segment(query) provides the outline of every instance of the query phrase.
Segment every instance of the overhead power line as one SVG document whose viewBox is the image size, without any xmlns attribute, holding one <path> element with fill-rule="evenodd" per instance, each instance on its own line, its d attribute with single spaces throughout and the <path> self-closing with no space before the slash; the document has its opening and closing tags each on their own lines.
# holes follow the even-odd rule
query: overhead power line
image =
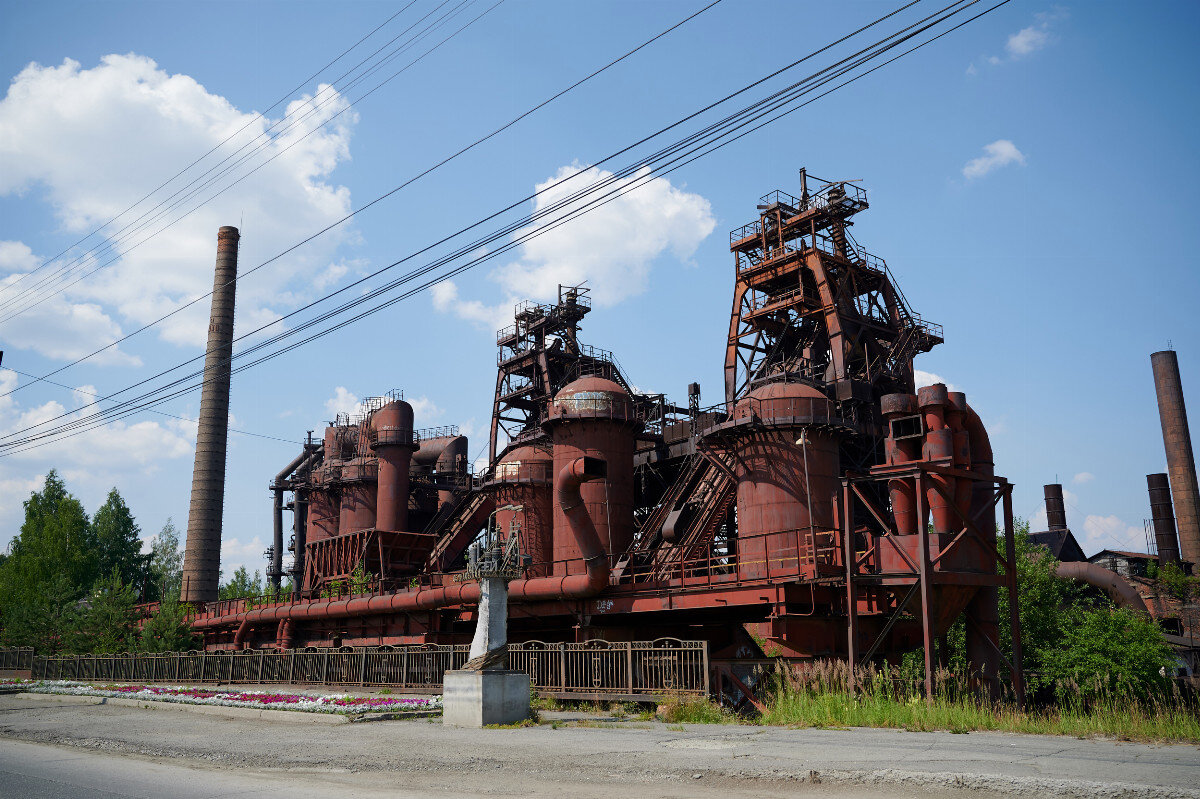
<svg viewBox="0 0 1200 799">
<path fill-rule="evenodd" d="M 472 259 L 413 288 L 313 334 L 304 340 L 290 343 L 249 363 L 240 364 L 234 371 L 239 373 L 355 322 L 546 232 L 602 205 L 660 175 L 667 174 L 744 136 L 928 44 L 1007 3 L 1003 1 L 935 36 L 919 43 L 889 60 L 851 78 L 800 105 L 793 105 L 795 100 L 820 88 L 943 23 L 980 2 L 960 0 L 848 57 L 756 102 L 661 151 L 672 159 L 642 173 L 643 166 L 635 163 L 621 172 L 627 177 L 629 168 L 640 170 L 636 178 L 602 196 L 593 198 L 543 227 L 531 229 L 494 251 Z M 369 300 L 383 291 L 428 274 L 439 265 L 434 262 L 390 284 L 305 323 L 293 330 L 240 352 L 233 359 L 239 359 Z M 193 390 L 202 384 L 182 385 L 197 375 L 193 374 L 120 404 L 114 413 L 119 417 L 156 405 Z M 27 448 L 40 437 L 59 435 L 53 432 L 4 445 L 6 449 L 23 445 Z M 63 426 L 83 433 L 88 420 L 83 419 Z M 97 418 L 111 415 L 106 412 L 93 415 Z M 613 182 L 616 175 L 600 183 Z M 162 393 L 174 387 L 180 387 L 169 393 Z"/>
<path fill-rule="evenodd" d="M 495 137 L 568 93 L 630 57 L 718 4 L 722 0 L 713 0 L 692 14 L 614 59 L 474 141 L 334 222 L 239 275 L 237 279 L 241 280 L 296 250 L 402 190 L 480 145 Z M 88 360 L 152 328 L 212 295 L 210 291 L 195 297 L 162 316 L 84 356 L 46 373 L 43 377 L 51 377 Z M 0 396 L 5 396 L 36 384 L 42 377 L 28 384 L 24 384 Z"/>
<path fill-rule="evenodd" d="M 298 137 L 270 157 L 130 246 L 118 250 L 119 246 L 200 194 L 287 134 L 371 75 L 444 25 L 477 0 L 461 0 L 458 4 L 341 88 L 341 92 L 330 89 L 318 104 L 313 97 L 304 105 L 309 109 L 299 117 L 287 115 L 212 167 L 101 242 L 18 295 L 0 304 L 0 310 L 8 315 L 0 319 L 0 324 L 39 305 L 122 258 L 201 208 L 334 121 L 352 107 L 447 43 L 503 2 L 499 0 L 486 10 L 356 98 L 330 117 Z M 109 253 L 106 259 L 69 283 L 71 272 L 84 269 L 103 257 L 102 252 Z M 401 37 L 451 1 L 445 1 L 393 39 Z M 256 145 L 228 167 L 221 167 L 251 145 Z M 348 74 L 371 58 L 373 54 L 350 70 Z M 277 126 L 289 120 L 285 128 L 274 130 Z M 59 285 L 49 285 L 57 280 Z"/>
</svg>

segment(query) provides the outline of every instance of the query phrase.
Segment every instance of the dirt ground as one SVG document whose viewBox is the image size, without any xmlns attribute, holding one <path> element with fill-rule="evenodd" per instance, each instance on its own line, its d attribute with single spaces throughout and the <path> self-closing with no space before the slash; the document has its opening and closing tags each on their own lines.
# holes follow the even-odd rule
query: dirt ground
<svg viewBox="0 0 1200 799">
<path fill-rule="evenodd" d="M 126 707 L 64 705 L 42 700 L 0 696 L 0 767 L 9 775 L 0 786 L 0 796 L 25 795 L 39 785 L 73 785 L 82 796 L 88 775 L 110 774 L 131 782 L 127 790 L 110 781 L 99 795 L 125 796 L 188 795 L 187 785 L 208 785 L 206 796 L 247 795 L 288 786 L 291 797 L 316 796 L 456 796 L 617 797 L 800 796 L 814 794 L 855 797 L 1043 795 L 1082 796 L 1200 797 L 1200 749 L 1192 746 L 1161 746 L 1057 737 L 985 733 L 915 733 L 885 730 L 794 730 L 748 726 L 668 725 L 646 722 L 611 722 L 580 714 L 545 714 L 552 722 L 529 728 L 485 730 L 450 729 L 433 720 L 334 725 L 233 719 Z M 179 790 L 153 793 L 137 785 L 170 786 Z"/>
</svg>

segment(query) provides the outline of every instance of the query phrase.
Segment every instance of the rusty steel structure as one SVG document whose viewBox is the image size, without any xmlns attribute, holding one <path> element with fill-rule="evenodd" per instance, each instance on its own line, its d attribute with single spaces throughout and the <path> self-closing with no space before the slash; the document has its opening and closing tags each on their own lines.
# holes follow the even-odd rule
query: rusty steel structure
<svg viewBox="0 0 1200 799">
<path fill-rule="evenodd" d="M 241 235 L 236 227 L 224 226 L 218 230 L 217 252 L 196 444 L 194 468 L 183 565 L 182 600 L 186 602 L 205 602 L 217 600 L 225 476 L 238 246 Z"/>
<path fill-rule="evenodd" d="M 1200 491 L 1177 357 L 1173 349 L 1152 353 L 1151 358 L 1177 529 L 1179 553 L 1183 561 L 1194 564 L 1200 563 Z"/>
<path fill-rule="evenodd" d="M 1147 482 L 1154 536 L 1160 564 L 1180 562 L 1179 542 L 1173 509 L 1169 479 L 1166 473 L 1147 474 Z"/>
<path fill-rule="evenodd" d="M 360 415 L 339 417 L 276 476 L 272 580 L 291 572 L 292 594 L 202 604 L 193 620 L 209 651 L 465 644 L 470 638 L 479 586 L 460 579 L 468 546 L 486 530 L 502 538 L 516 536 L 533 563 L 510 587 L 510 642 L 636 641 L 663 638 L 707 641 L 717 684 L 749 689 L 725 662 L 766 653 L 791 658 L 839 657 L 863 664 L 923 647 L 930 689 L 938 641 L 958 618 L 965 618 L 972 675 L 982 690 L 1022 689 L 1019 619 L 1011 617 L 1013 649 L 1000 651 L 999 591 L 1016 592 L 1011 484 L 995 474 L 987 431 L 965 396 L 940 384 L 916 389 L 912 359 L 942 342 L 942 329 L 914 313 L 886 264 L 855 242 L 848 229 L 869 203 L 854 182 L 820 180 L 801 171 L 799 196 L 777 191 L 762 198 L 757 220 L 732 232 L 733 290 L 722 402 L 705 408 L 694 382 L 683 406 L 635 389 L 612 354 L 580 342 L 580 326 L 591 309 L 586 287 L 560 287 L 556 303 L 517 305 L 513 325 L 497 333 L 498 365 L 486 468 L 472 475 L 458 429 L 414 430 L 411 408 L 398 393 L 368 401 Z M 281 564 L 285 494 L 293 496 L 292 569 Z"/>
</svg>

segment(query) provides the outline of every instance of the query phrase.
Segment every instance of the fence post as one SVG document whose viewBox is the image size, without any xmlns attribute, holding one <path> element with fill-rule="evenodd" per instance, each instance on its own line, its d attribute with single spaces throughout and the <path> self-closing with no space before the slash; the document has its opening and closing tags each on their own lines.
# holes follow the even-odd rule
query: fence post
<svg viewBox="0 0 1200 799">
<path fill-rule="evenodd" d="M 295 649 L 287 650 L 288 654 L 288 683 L 292 684 L 293 680 L 295 659 Z"/>
<path fill-rule="evenodd" d="M 206 650 L 201 653 L 200 664 L 200 668 L 199 673 L 198 682 L 204 682 L 205 678 L 206 660 L 207 654 Z"/>
<path fill-rule="evenodd" d="M 360 678 L 359 682 L 360 686 L 365 685 L 367 657 L 367 650 L 364 649 L 359 652 L 361 657 L 360 664 Z"/>
<path fill-rule="evenodd" d="M 328 669 L 330 652 L 327 648 L 324 653 L 321 684 L 324 685 L 328 684 Z"/>
<path fill-rule="evenodd" d="M 702 650 L 703 677 L 704 695 L 707 697 L 710 693 L 710 682 L 708 640 L 701 640 Z"/>
<path fill-rule="evenodd" d="M 567 683 L 566 646 L 564 643 L 559 643 L 559 686 L 560 690 L 565 690 Z"/>
<path fill-rule="evenodd" d="M 256 682 L 260 684 L 262 683 L 262 675 L 265 657 L 265 650 L 260 650 L 258 662 L 257 677 Z"/>
<path fill-rule="evenodd" d="M 634 691 L 634 678 L 632 642 L 626 642 L 626 661 L 627 675 L 626 682 L 628 694 L 632 695 Z"/>
<path fill-rule="evenodd" d="M 408 677 L 409 673 L 408 663 L 409 659 L 409 647 L 406 645 L 402 652 L 402 663 L 401 686 L 407 688 L 409 681 Z"/>
</svg>

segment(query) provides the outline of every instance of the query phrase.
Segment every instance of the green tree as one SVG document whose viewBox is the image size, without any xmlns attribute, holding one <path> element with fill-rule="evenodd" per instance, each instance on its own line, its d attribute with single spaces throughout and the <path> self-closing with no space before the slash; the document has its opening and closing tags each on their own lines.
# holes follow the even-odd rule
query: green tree
<svg viewBox="0 0 1200 799">
<path fill-rule="evenodd" d="M 6 606 L 2 640 L 6 646 L 32 646 L 41 654 L 53 655 L 62 653 L 72 647 L 79 614 L 77 590 L 65 575 L 59 574 L 23 592 L 20 601 L 11 602 Z"/>
<path fill-rule="evenodd" d="M 51 470 L 46 476 L 42 491 L 33 493 L 24 504 L 26 518 L 11 546 L 11 554 L 0 567 L 0 613 L 4 626 L 1 638 L 8 645 L 20 640 L 23 645 L 53 648 L 61 645 L 57 640 L 29 640 L 37 629 L 51 636 L 59 623 L 48 620 L 63 618 L 69 604 L 81 598 L 97 577 L 96 546 L 92 528 L 81 503 L 67 492 L 65 485 L 55 470 Z M 48 608 L 47 602 L 59 603 L 59 608 Z"/>
<path fill-rule="evenodd" d="M 185 651 L 195 647 L 196 639 L 188 620 L 188 607 L 179 601 L 177 593 L 171 593 L 164 596 L 157 609 L 143 625 L 140 638 L 141 650 L 149 652 L 162 652 Z"/>
<path fill-rule="evenodd" d="M 97 548 L 98 574 L 109 575 L 116 569 L 123 585 L 131 587 L 137 595 L 141 595 L 146 587 L 147 570 L 152 556 L 141 554 L 140 530 L 132 514 L 117 489 L 112 488 L 105 502 L 93 515 L 92 526 Z"/>
<path fill-rule="evenodd" d="M 162 529 L 151 543 L 150 570 L 157 597 L 166 597 L 172 594 L 178 596 L 182 586 L 182 571 L 183 555 L 180 549 L 178 533 L 171 519 L 168 518 Z"/>
<path fill-rule="evenodd" d="M 1166 676 L 1176 664 L 1176 659 L 1157 625 L 1144 615 L 1125 608 L 1087 607 L 1075 606 L 1067 610 L 1062 628 L 1062 639 L 1057 645 L 1044 651 L 1043 667 L 1048 678 L 1062 687 L 1068 685 L 1086 699 L 1094 699 L 1113 692 L 1144 697 L 1168 687 Z"/>
<path fill-rule="evenodd" d="M 101 580 L 84 603 L 79 615 L 71 646 L 78 653 L 109 654 L 135 650 L 138 637 L 136 605 L 138 599 L 131 586 L 123 582 L 118 569 L 114 567 L 107 578 Z"/>
<path fill-rule="evenodd" d="M 256 570 L 252 579 L 246 567 L 242 566 L 237 569 L 230 581 L 219 586 L 219 599 L 233 599 L 247 597 L 255 597 L 263 594 L 261 573 Z"/>
</svg>

